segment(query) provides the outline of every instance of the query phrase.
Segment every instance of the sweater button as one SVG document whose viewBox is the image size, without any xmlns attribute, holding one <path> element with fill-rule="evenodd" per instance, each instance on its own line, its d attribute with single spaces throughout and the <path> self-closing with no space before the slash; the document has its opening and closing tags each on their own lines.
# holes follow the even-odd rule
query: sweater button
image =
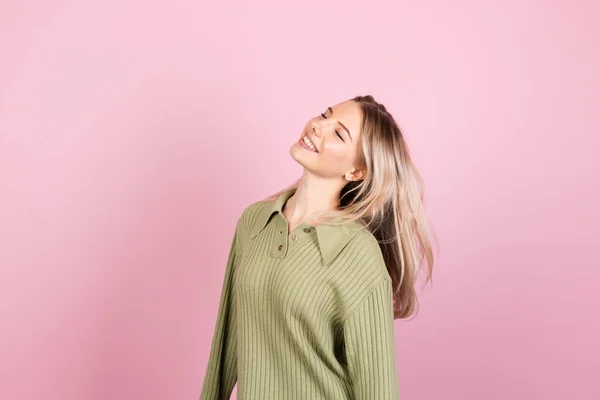
<svg viewBox="0 0 600 400">
<path fill-rule="evenodd" d="M 281 251 L 283 247 L 283 245 L 279 245 L 278 247 L 278 251 L 279 249 Z"/>
<path fill-rule="evenodd" d="M 297 235 L 293 235 L 292 238 L 293 241 L 297 241 L 298 240 L 298 236 Z"/>
<path fill-rule="evenodd" d="M 311 230 L 310 228 L 304 228 L 304 232 L 308 233 L 312 231 Z"/>
</svg>

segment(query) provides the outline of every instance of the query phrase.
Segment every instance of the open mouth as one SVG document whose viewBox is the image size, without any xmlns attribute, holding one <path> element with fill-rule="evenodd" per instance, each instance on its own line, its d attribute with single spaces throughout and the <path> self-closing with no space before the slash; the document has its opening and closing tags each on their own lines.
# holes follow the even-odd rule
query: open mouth
<svg viewBox="0 0 600 400">
<path fill-rule="evenodd" d="M 314 152 L 318 153 L 318 151 L 315 145 L 310 140 L 307 136 L 303 136 L 299 141 L 302 146 Z"/>
</svg>

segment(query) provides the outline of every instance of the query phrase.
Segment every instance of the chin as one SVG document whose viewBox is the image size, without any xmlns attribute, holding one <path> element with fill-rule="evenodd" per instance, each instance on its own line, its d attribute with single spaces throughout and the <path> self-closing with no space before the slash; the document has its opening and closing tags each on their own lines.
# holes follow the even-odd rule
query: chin
<svg viewBox="0 0 600 400">
<path fill-rule="evenodd" d="M 302 153 L 301 153 L 303 149 L 299 148 L 299 145 L 295 144 L 290 147 L 289 152 L 289 153 L 293 159 L 302 165 L 303 165 L 302 158 Z"/>
<path fill-rule="evenodd" d="M 297 163 L 306 168 L 308 167 L 310 170 L 310 166 L 311 160 L 305 155 L 309 155 L 308 154 L 305 149 L 301 148 L 299 144 L 294 144 L 296 145 L 291 146 L 289 152 L 291 156 Z"/>
</svg>

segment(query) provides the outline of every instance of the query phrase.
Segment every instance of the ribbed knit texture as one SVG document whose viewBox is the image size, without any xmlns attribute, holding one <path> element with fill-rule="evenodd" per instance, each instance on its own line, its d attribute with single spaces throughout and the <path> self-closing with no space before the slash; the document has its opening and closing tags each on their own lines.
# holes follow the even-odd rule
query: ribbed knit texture
<svg viewBox="0 0 600 400">
<path fill-rule="evenodd" d="M 237 400 L 384 400 L 399 399 L 393 324 L 392 286 L 377 241 L 366 229 L 348 231 L 341 227 L 301 224 L 288 234 L 287 222 L 281 212 L 284 202 L 295 192 L 293 188 L 274 200 L 253 203 L 245 209 L 238 221 L 229 253 L 207 368 L 199 400 L 228 400 L 237 381 Z M 360 225 L 346 224 L 355 228 Z"/>
</svg>

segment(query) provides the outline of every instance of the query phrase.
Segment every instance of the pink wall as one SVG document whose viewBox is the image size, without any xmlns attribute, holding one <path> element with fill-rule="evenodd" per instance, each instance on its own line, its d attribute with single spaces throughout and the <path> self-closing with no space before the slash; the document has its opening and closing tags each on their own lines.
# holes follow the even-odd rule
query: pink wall
<svg viewBox="0 0 600 400">
<path fill-rule="evenodd" d="M 595 1 L 447 1 L 391 2 L 305 1 L 292 6 L 270 1 L 201 5 L 196 1 L 91 1 L 3 1 L 0 10 L 0 399 L 197 399 L 206 367 L 230 237 L 243 207 L 291 183 L 302 171 L 287 153 L 306 121 L 329 105 L 358 94 L 372 94 L 393 112 L 406 134 L 427 185 L 427 205 L 441 245 L 433 286 L 423 291 L 420 314 L 413 321 L 396 321 L 397 356 L 403 399 L 600 399 L 599 369 L 600 190 L 598 152 L 600 129 L 599 3 Z"/>
</svg>

